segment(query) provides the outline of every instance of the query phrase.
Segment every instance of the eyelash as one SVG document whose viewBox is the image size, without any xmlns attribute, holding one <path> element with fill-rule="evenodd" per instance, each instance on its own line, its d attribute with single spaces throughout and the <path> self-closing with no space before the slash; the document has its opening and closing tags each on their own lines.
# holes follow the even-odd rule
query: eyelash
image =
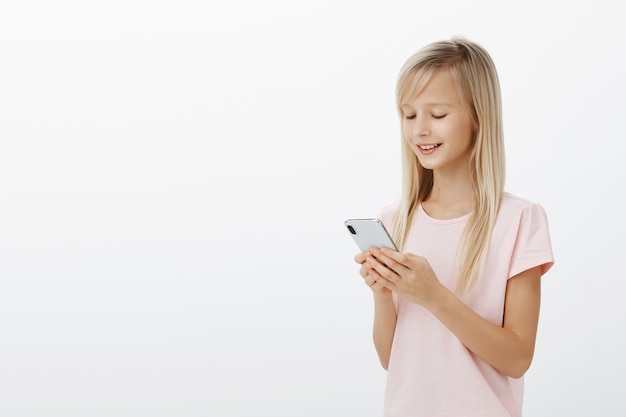
<svg viewBox="0 0 626 417">
<path fill-rule="evenodd" d="M 439 120 L 444 118 L 448 115 L 447 114 L 439 115 L 432 115 L 431 113 L 431 117 L 434 119 Z M 416 116 L 417 115 L 412 115 L 410 116 L 406 116 L 404 117 L 408 120 L 414 120 Z"/>
</svg>

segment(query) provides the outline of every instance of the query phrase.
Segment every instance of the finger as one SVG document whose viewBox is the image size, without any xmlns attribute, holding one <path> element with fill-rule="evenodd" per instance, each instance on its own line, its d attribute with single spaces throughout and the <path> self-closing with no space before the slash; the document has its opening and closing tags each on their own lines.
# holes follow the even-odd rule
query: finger
<svg viewBox="0 0 626 417">
<path fill-rule="evenodd" d="M 370 270 L 369 276 L 364 281 L 370 288 L 374 292 L 381 292 L 385 289 L 389 289 L 393 285 L 387 280 L 381 276 L 374 270 Z"/>
<path fill-rule="evenodd" d="M 378 278 L 377 279 L 373 281 L 371 285 L 369 285 L 371 289 L 375 292 L 380 292 L 384 290 L 385 289 L 392 290 L 393 284 L 389 281 L 387 280 L 383 277 L 378 276 Z"/>
<path fill-rule="evenodd" d="M 354 257 L 354 261 L 359 264 L 363 264 L 365 261 L 367 254 L 367 252 L 361 252 Z"/>
<path fill-rule="evenodd" d="M 385 291 L 386 287 L 382 285 L 379 281 L 375 281 L 370 287 L 371 291 L 375 293 L 381 293 L 384 289 Z"/>
<path fill-rule="evenodd" d="M 359 270 L 359 272 L 360 276 L 364 279 L 367 279 L 368 277 L 369 272 L 371 268 L 363 264 Z"/>
<path fill-rule="evenodd" d="M 375 259 L 368 255 L 366 259 L 363 263 L 360 269 L 360 272 L 363 278 L 367 280 L 369 279 L 375 281 L 380 279 L 384 279 L 376 270 L 375 268 L 378 263 Z"/>
<path fill-rule="evenodd" d="M 373 269 L 373 265 L 365 261 L 361 266 L 360 270 L 359 268 L 359 273 L 364 280 L 370 279 L 371 276 L 372 281 L 377 279 L 381 276 Z"/>
<path fill-rule="evenodd" d="M 386 281 L 387 281 L 392 285 L 398 280 L 399 276 L 396 272 L 389 268 L 378 260 L 370 256 L 367 259 L 367 264 L 372 267 L 372 271 L 373 271 L 379 276 Z"/>
<path fill-rule="evenodd" d="M 372 275 L 368 275 L 364 280 L 365 284 L 371 287 L 372 286 L 377 282 L 375 278 L 372 273 Z"/>
<path fill-rule="evenodd" d="M 406 262 L 404 258 L 404 254 L 384 248 L 380 249 L 374 249 L 372 255 L 389 268 L 395 272 L 400 275 L 407 270 L 410 269 L 406 264 Z"/>
<path fill-rule="evenodd" d="M 381 247 L 383 248 L 378 248 L 379 253 L 386 256 L 403 265 L 408 267 L 408 263 L 407 265 L 408 259 L 407 254 L 405 253 L 390 249 L 386 247 Z"/>
</svg>

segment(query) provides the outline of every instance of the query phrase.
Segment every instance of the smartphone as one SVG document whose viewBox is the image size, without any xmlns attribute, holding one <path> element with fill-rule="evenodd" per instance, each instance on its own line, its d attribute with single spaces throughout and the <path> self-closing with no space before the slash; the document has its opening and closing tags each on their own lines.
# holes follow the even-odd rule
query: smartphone
<svg viewBox="0 0 626 417">
<path fill-rule="evenodd" d="M 344 223 L 360 250 L 363 252 L 367 251 L 371 246 L 382 247 L 386 247 L 397 251 L 398 250 L 391 237 L 385 228 L 381 220 L 377 218 L 367 218 L 365 219 L 347 219 Z"/>
</svg>

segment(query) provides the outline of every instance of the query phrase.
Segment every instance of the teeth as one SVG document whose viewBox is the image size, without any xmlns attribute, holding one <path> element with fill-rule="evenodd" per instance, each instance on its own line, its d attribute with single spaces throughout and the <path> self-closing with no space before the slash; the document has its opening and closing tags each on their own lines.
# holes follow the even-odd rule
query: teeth
<svg viewBox="0 0 626 417">
<path fill-rule="evenodd" d="M 440 144 L 433 144 L 431 145 L 419 145 L 420 148 L 424 150 L 429 150 L 437 147 Z"/>
</svg>

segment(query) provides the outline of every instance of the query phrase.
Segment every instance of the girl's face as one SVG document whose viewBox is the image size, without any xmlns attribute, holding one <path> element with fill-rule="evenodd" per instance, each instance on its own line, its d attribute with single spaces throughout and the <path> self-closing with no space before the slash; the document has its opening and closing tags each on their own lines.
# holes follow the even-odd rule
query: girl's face
<svg viewBox="0 0 626 417">
<path fill-rule="evenodd" d="M 403 120 L 402 124 L 404 137 L 424 168 L 435 170 L 455 170 L 468 169 L 473 140 L 473 127 L 469 107 L 459 94 L 458 89 L 447 71 L 440 71 L 435 73 L 429 82 L 418 96 L 401 106 Z"/>
</svg>

